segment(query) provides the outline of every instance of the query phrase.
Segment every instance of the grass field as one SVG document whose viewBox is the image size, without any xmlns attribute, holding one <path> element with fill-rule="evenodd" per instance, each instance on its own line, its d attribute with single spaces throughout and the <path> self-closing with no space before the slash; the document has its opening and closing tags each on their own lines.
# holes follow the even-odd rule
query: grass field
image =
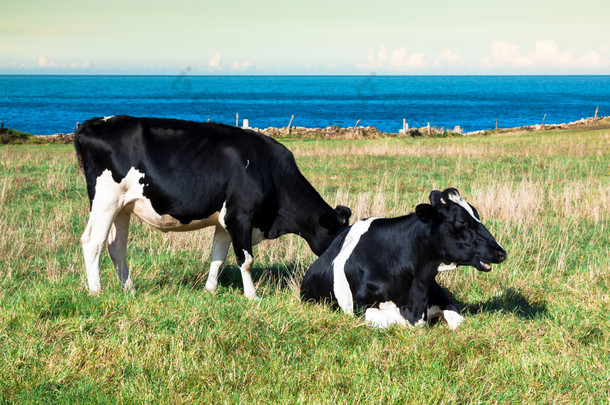
<svg viewBox="0 0 610 405">
<path fill-rule="evenodd" d="M 599 130 L 434 139 L 395 139 L 344 141 L 296 140 L 284 142 L 294 152 L 301 170 L 331 205 L 342 204 L 352 207 L 354 220 L 368 216 L 394 216 L 412 211 L 434 188 L 457 187 L 466 200 L 476 207 L 486 225 L 508 252 L 508 259 L 486 274 L 467 267 L 436 277 L 461 309 L 466 321 L 454 332 L 443 323 L 433 327 L 373 329 L 356 317 L 349 317 L 328 308 L 299 302 L 298 287 L 303 274 L 315 258 L 302 239 L 290 235 L 255 247 L 254 275 L 261 301 L 245 300 L 235 259 L 230 255 L 215 295 L 204 292 L 212 238 L 211 230 L 180 234 L 162 234 L 132 219 L 128 258 L 137 290 L 135 295 L 123 292 L 106 252 L 102 260 L 102 294 L 89 296 L 79 239 L 89 216 L 85 188 L 71 145 L 0 146 L 0 403 L 357 403 L 361 404 L 448 403 L 610 403 L 610 130 Z"/>
</svg>

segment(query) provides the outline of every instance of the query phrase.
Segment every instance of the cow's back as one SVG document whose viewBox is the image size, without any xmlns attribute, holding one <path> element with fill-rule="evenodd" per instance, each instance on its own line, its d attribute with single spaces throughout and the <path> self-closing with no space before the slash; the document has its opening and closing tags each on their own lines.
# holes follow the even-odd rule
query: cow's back
<svg viewBox="0 0 610 405">
<path fill-rule="evenodd" d="M 140 118 L 117 116 L 109 119 L 97 118 L 85 122 L 78 130 L 75 136 L 75 147 L 87 182 L 89 198 L 93 202 L 96 181 L 104 171 L 109 170 L 115 182 L 119 183 L 132 169 L 142 174 L 143 191 L 158 214 L 166 214 L 185 222 L 207 217 L 220 209 L 230 193 L 247 190 L 255 196 L 273 192 L 273 163 L 292 159 L 291 153 L 279 143 L 260 134 L 220 124 L 194 122 L 170 119 Z M 257 190 L 265 186 L 267 190 Z"/>
</svg>

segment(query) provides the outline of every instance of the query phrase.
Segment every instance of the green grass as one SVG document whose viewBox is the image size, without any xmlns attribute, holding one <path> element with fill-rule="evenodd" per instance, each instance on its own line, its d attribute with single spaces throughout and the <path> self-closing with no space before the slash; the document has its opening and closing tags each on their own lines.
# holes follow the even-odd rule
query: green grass
<svg viewBox="0 0 610 405">
<path fill-rule="evenodd" d="M 290 235 L 255 247 L 254 276 L 262 301 L 245 300 L 234 258 L 230 255 L 215 295 L 203 292 L 209 262 L 212 230 L 163 235 L 133 219 L 127 257 L 137 290 L 136 294 L 123 293 L 106 252 L 102 259 L 102 294 L 88 295 L 79 238 L 87 221 L 88 201 L 72 147 L 60 145 L 0 146 L 0 402 L 13 403 L 423 403 L 610 403 L 610 261 L 609 257 L 610 131 L 600 130 L 448 138 L 359 140 L 285 140 L 306 176 L 330 203 L 352 206 L 355 219 L 373 215 L 397 216 L 413 210 L 435 188 L 454 186 L 477 208 L 484 222 L 509 253 L 507 261 L 486 274 L 465 267 L 437 278 L 459 306 L 466 321 L 454 332 L 443 323 L 432 327 L 377 330 L 363 324 L 362 318 L 346 316 L 327 307 L 301 303 L 298 296 L 299 280 L 315 258 L 302 239 Z"/>
</svg>

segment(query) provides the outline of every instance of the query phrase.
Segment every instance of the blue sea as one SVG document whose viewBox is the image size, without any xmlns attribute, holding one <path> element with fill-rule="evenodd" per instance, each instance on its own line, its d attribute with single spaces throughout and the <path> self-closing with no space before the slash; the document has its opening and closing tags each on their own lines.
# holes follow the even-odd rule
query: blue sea
<svg viewBox="0 0 610 405">
<path fill-rule="evenodd" d="M 497 120 L 500 128 L 539 124 L 543 121 L 548 124 L 569 122 L 593 116 L 598 105 L 600 116 L 610 116 L 610 76 L 299 76 L 194 76 L 185 71 L 174 76 L 80 76 L 0 75 L 0 117 L 7 127 L 42 135 L 73 132 L 76 124 L 93 117 L 123 114 L 138 116 L 168 117 L 199 121 L 213 121 L 235 125 L 237 112 L 240 119 L 248 119 L 251 128 L 286 127 L 294 114 L 293 126 L 322 127 L 333 125 L 350 128 L 360 119 L 360 126 L 374 126 L 385 132 L 398 132 L 404 117 L 411 128 L 429 125 L 450 129 L 459 125 L 466 131 L 494 128 Z"/>
</svg>

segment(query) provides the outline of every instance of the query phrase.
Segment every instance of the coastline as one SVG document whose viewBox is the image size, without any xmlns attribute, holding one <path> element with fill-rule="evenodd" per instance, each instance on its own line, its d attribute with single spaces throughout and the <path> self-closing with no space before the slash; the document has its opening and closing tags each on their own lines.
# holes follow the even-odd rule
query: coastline
<svg viewBox="0 0 610 405">
<path fill-rule="evenodd" d="M 324 128 L 286 127 L 281 128 L 271 127 L 263 129 L 246 127 L 246 128 L 276 139 L 306 139 L 310 138 L 329 139 L 373 139 L 393 137 L 434 137 L 483 135 L 546 131 L 558 131 L 572 129 L 610 129 L 610 116 L 604 117 L 592 117 L 568 123 L 523 126 L 511 128 L 499 128 L 495 130 L 484 130 L 465 132 L 458 126 L 450 129 L 434 126 L 429 126 L 409 129 L 395 133 L 380 131 L 374 127 L 350 127 L 344 128 L 337 126 L 331 126 Z M 69 144 L 73 143 L 74 133 L 57 133 L 52 135 L 34 135 L 35 138 L 53 143 Z"/>
</svg>

